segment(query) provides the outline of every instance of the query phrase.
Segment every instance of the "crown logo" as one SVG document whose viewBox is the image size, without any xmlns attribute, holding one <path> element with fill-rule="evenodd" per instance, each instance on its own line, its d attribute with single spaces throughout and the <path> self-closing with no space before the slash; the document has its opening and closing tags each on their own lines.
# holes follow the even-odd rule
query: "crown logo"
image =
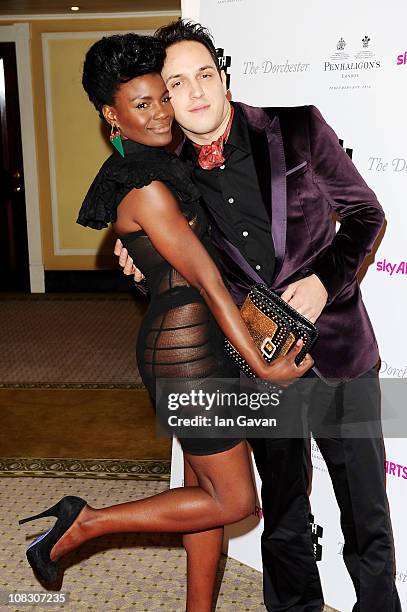
<svg viewBox="0 0 407 612">
<path fill-rule="evenodd" d="M 346 44 L 345 40 L 341 37 L 337 44 L 337 50 L 339 51 L 343 51 L 345 49 L 346 45 Z"/>
<path fill-rule="evenodd" d="M 366 34 L 362 40 L 363 49 L 364 48 L 368 48 L 370 40 L 371 40 Z"/>
</svg>

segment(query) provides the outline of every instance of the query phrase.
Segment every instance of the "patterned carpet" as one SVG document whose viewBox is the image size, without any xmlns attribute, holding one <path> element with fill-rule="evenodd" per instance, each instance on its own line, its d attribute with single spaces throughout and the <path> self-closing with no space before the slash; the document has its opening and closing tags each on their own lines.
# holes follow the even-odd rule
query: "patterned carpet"
<svg viewBox="0 0 407 612">
<path fill-rule="evenodd" d="M 0 301 L 0 334 L 2 350 L 0 350 L 0 387 L 61 387 L 132 388 L 140 386 L 141 382 L 135 360 L 135 340 L 145 306 L 126 295 L 55 295 L 3 297 Z"/>
<path fill-rule="evenodd" d="M 0 611 L 12 610 L 20 612 L 28 610 L 61 609 L 73 612 L 88 610 L 99 612 L 129 611 L 136 612 L 180 612 L 184 611 L 185 587 L 185 554 L 178 535 L 126 534 L 115 534 L 98 538 L 63 558 L 64 577 L 59 592 L 69 594 L 69 601 L 66 605 L 40 606 L 5 606 L 4 598 L 0 605 Z M 0 591 L 19 593 L 25 591 L 44 593 L 45 589 L 36 579 L 25 557 L 25 549 L 32 540 L 52 525 L 55 519 L 46 518 L 21 526 L 17 524 L 18 519 L 44 509 L 64 495 L 79 495 L 96 507 L 118 503 L 158 493 L 168 487 L 168 483 L 158 482 L 118 481 L 105 481 L 96 479 L 16 478 L 0 478 L 0 496 L 2 503 L 0 518 L 0 536 L 2 543 L 2 558 L 0 564 Z M 218 579 L 220 583 L 224 571 L 217 604 L 217 611 L 244 611 L 259 612 L 266 609 L 262 604 L 262 579 L 260 573 L 231 559 L 223 558 Z"/>
<path fill-rule="evenodd" d="M 52 594 L 66 593 L 69 599 L 66 604 L 40 605 L 7 604 L 7 594 L 28 592 L 50 595 L 36 579 L 25 558 L 25 549 L 32 540 L 51 526 L 56 519 L 48 518 L 19 526 L 18 519 L 44 509 L 65 495 L 80 495 L 97 507 L 118 503 L 158 493 L 168 488 L 169 462 L 165 443 L 153 445 L 151 431 L 153 416 L 145 401 L 136 401 L 121 394 L 147 393 L 133 390 L 142 386 L 135 363 L 134 344 L 144 307 L 124 295 L 46 296 L 3 297 L 0 301 L 0 385 L 2 389 L 3 438 L 0 434 L 0 536 L 2 543 L 0 562 L 0 612 L 55 609 L 106 612 L 126 610 L 134 612 L 183 612 L 185 596 L 185 555 L 179 535 L 117 534 L 96 539 L 63 559 L 64 581 Z M 263 611 L 261 573 L 229 558 L 223 557 L 218 577 L 217 612 Z M 101 447 L 101 435 L 98 428 L 110 433 Z M 124 434 L 131 437 L 136 426 L 137 433 L 131 445 Z"/>
</svg>

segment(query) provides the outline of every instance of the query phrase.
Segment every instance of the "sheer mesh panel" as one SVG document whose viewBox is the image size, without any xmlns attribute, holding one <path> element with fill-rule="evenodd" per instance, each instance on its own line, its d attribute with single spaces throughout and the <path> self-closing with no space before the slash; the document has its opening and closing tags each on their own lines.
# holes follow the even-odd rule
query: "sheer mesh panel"
<svg viewBox="0 0 407 612">
<path fill-rule="evenodd" d="M 213 376 L 217 369 L 218 362 L 211 346 L 210 325 L 207 308 L 204 304 L 190 303 L 172 309 L 154 318 L 147 334 L 143 350 L 142 364 L 146 376 L 156 378 L 199 378 Z"/>
<path fill-rule="evenodd" d="M 225 355 L 223 349 L 223 336 L 199 292 L 188 284 L 186 280 L 161 257 L 146 235 L 139 232 L 122 237 L 123 243 L 136 264 L 144 273 L 151 295 L 151 302 L 139 332 L 137 344 L 137 361 L 142 380 L 154 398 L 156 378 L 165 378 L 200 379 L 218 377 L 236 377 L 236 370 L 232 363 Z M 190 224 L 209 251 L 211 244 L 205 241 L 204 233 L 205 227 L 196 211 Z"/>
</svg>

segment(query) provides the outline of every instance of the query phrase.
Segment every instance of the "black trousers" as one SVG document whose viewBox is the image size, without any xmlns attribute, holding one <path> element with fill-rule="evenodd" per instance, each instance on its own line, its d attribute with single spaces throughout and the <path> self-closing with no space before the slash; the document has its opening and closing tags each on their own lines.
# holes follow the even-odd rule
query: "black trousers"
<svg viewBox="0 0 407 612">
<path fill-rule="evenodd" d="M 327 465 L 339 507 L 344 541 L 343 557 L 355 589 L 357 599 L 352 612 L 400 612 L 401 607 L 395 584 L 394 546 L 385 487 L 384 447 L 380 423 L 380 393 L 376 370 L 372 370 L 358 379 L 334 386 L 323 383 L 310 374 L 308 382 L 298 391 L 298 400 L 303 403 L 307 424 L 315 439 Z M 309 521 L 310 507 L 307 492 L 309 481 L 309 438 L 267 439 L 249 439 L 262 482 L 262 498 L 264 522 L 262 545 L 264 600 L 269 612 L 317 612 L 323 608 L 323 596 L 313 546 Z"/>
</svg>

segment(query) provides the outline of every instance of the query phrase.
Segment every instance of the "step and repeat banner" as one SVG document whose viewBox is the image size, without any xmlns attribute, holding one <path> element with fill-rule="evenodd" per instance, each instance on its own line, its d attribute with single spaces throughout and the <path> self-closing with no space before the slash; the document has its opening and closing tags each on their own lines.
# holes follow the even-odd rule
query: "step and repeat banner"
<svg viewBox="0 0 407 612">
<path fill-rule="evenodd" d="M 183 17 L 198 21 L 210 28 L 218 48 L 221 62 L 229 77 L 232 99 L 260 106 L 292 106 L 308 104 L 316 105 L 335 132 L 362 175 L 376 193 L 386 213 L 387 226 L 378 248 L 361 275 L 361 289 L 378 339 L 382 361 L 380 376 L 384 379 L 407 379 L 407 327 L 405 323 L 407 288 L 407 119 L 407 3 L 403 0 L 394 0 L 389 4 L 361 0 L 357 3 L 345 0 L 339 3 L 328 3 L 324 0 L 311 0 L 306 3 L 288 3 L 259 0 L 186 0 L 182 4 Z M 312 441 L 313 479 L 312 502 L 314 543 L 327 603 L 341 611 L 350 610 L 355 598 L 353 588 L 342 560 L 343 538 L 339 523 L 339 514 L 326 466 L 316 444 Z M 407 446 L 404 438 L 386 438 L 386 456 L 387 486 L 396 545 L 397 583 L 403 607 L 407 607 L 407 524 L 405 520 L 407 497 Z M 245 523 L 228 529 L 225 545 L 228 554 L 260 570 L 261 505 L 253 517 Z M 175 441 L 173 451 L 172 486 L 182 484 L 182 459 L 179 447 Z"/>
</svg>

